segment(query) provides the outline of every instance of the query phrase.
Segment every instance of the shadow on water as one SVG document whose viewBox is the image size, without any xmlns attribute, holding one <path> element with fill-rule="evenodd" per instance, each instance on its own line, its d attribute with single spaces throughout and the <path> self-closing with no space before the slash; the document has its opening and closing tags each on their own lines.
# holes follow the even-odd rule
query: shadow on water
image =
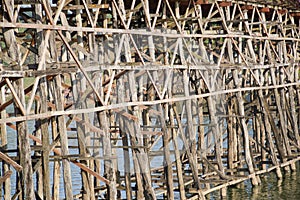
<svg viewBox="0 0 300 200">
<path fill-rule="evenodd" d="M 252 188 L 250 181 L 247 181 L 238 185 L 233 186 L 227 189 L 227 197 L 224 199 L 231 200 L 268 200 L 272 199 L 277 200 L 300 200 L 300 164 L 298 161 L 297 166 L 297 172 L 288 172 L 284 174 L 284 178 L 282 180 L 278 180 L 275 173 L 267 174 L 261 178 L 262 183 L 258 186 Z M 207 199 L 215 200 L 216 199 L 221 199 L 219 192 L 215 192 L 208 196 L 207 195 Z"/>
</svg>

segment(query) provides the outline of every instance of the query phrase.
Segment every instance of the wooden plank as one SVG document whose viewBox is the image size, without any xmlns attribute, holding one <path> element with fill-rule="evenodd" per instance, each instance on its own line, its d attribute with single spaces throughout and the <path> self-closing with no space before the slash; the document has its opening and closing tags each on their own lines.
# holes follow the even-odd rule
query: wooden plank
<svg viewBox="0 0 300 200">
<path fill-rule="evenodd" d="M 229 93 L 244 92 L 256 90 L 262 90 L 278 88 L 283 88 L 292 86 L 296 86 L 300 85 L 299 81 L 298 82 L 290 83 L 282 84 L 274 86 L 270 85 L 271 86 L 256 86 L 244 88 L 236 89 L 229 89 L 221 91 L 213 91 L 208 93 L 204 93 L 196 95 L 191 95 L 188 97 L 176 97 L 168 99 L 157 100 L 140 102 L 126 102 L 119 104 L 103 106 L 98 107 L 94 108 L 80 109 L 72 110 L 72 109 L 65 111 L 55 111 L 42 114 L 33 114 L 24 116 L 12 117 L 9 119 L 0 119 L 0 123 L 15 122 L 25 120 L 31 120 L 39 118 L 46 118 L 50 117 L 63 115 L 66 116 L 71 114 L 86 113 L 114 109 L 126 107 L 131 106 L 149 106 L 156 105 L 161 103 L 178 102 L 183 101 L 189 99 L 195 99 L 202 98 L 210 96 L 225 94 Z"/>
</svg>

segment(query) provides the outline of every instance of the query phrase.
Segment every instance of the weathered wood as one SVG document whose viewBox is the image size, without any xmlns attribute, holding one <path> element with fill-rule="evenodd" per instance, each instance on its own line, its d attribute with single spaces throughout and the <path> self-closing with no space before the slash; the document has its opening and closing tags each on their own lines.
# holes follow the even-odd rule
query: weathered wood
<svg viewBox="0 0 300 200">
<path fill-rule="evenodd" d="M 23 168 L 22 172 L 18 173 L 21 177 L 18 186 L 19 191 L 23 191 L 21 195 L 25 198 L 29 198 L 32 199 L 34 195 L 33 187 L 32 174 L 32 169 L 30 151 L 30 145 L 28 137 L 28 133 L 25 121 L 16 123 L 17 127 L 19 148 L 20 164 Z M 6 46 L 9 48 L 8 51 L 10 56 L 16 63 L 20 63 L 21 60 L 20 55 L 20 50 L 17 44 L 13 29 L 5 30 L 4 37 Z M 25 105 L 25 98 L 23 88 L 23 79 L 21 78 L 15 82 L 13 88 L 16 88 L 16 93 L 14 94 L 19 102 L 19 106 L 21 105 Z M 14 2 L 11 2 L 10 5 L 6 5 L 5 12 L 13 13 L 14 6 Z M 15 106 L 16 110 L 15 115 L 20 116 L 22 112 L 17 106 Z M 16 66 L 18 70 L 22 70 L 22 66 Z M 5 17 L 3 21 L 8 21 Z M 6 82 L 9 84 L 9 80 Z"/>
<path fill-rule="evenodd" d="M 183 176 L 182 163 L 180 158 L 180 154 L 178 144 L 178 135 L 174 129 L 172 129 L 172 138 L 175 152 L 176 166 L 178 180 L 180 195 L 181 200 L 186 198 L 185 191 Z M 170 109 L 170 119 L 171 125 L 174 125 L 175 120 L 174 113 L 173 109 Z"/>
<path fill-rule="evenodd" d="M 126 198 L 130 200 L 132 199 L 132 191 L 131 182 L 130 163 L 130 158 L 129 149 L 125 149 L 124 147 L 123 151 L 124 157 L 124 168 L 125 180 L 126 194 Z M 126 134 L 125 121 L 122 117 L 119 118 L 120 122 L 120 129 L 122 136 L 122 142 L 123 146 L 129 146 L 129 141 L 128 134 Z M 125 97 L 124 96 L 125 91 L 123 83 L 123 82 L 122 78 L 121 80 L 118 80 L 118 100 L 119 102 L 123 102 Z"/>
<path fill-rule="evenodd" d="M 14 167 L 16 170 L 16 171 L 20 171 L 18 172 L 22 171 L 23 167 L 19 165 L 19 164 L 14 161 L 9 157 L 1 152 L 0 153 L 0 158 L 6 162 L 7 163 Z"/>
<path fill-rule="evenodd" d="M 87 7 L 89 9 L 102 9 L 107 8 L 105 9 L 109 8 L 109 4 L 88 4 Z M 73 5 L 71 6 L 65 6 L 64 5 L 63 10 L 81 10 L 85 9 L 84 5 Z"/>
<path fill-rule="evenodd" d="M 254 168 L 251 157 L 250 150 L 249 135 L 246 123 L 245 118 L 241 118 L 240 121 L 243 135 L 244 139 L 244 145 L 246 161 L 249 169 L 249 173 L 252 174 L 254 173 Z M 243 99 L 241 93 L 238 93 L 237 96 L 239 114 L 243 116 L 244 114 L 245 116 L 244 112 Z M 233 72 L 233 76 L 236 87 L 240 88 L 240 82 L 238 79 L 238 75 L 236 70 L 234 71 Z M 252 179 L 252 184 L 257 186 L 258 182 L 254 176 Z"/>
<path fill-rule="evenodd" d="M 5 172 L 4 176 L 0 177 L 0 184 L 1 184 L 7 180 L 9 177 L 10 179 L 11 174 L 12 176 L 12 171 L 9 171 Z"/>
<path fill-rule="evenodd" d="M 8 148 L 8 142 L 6 124 L 1 123 L 3 124 L 0 125 L 1 133 L 1 147 L 3 150 L 7 150 Z M 12 199 L 11 198 L 11 187 L 10 189 L 11 182 L 9 178 L 7 178 L 3 183 L 3 190 L 2 190 L 4 193 L 3 199 L 6 200 Z M 10 170 L 9 168 L 9 164 L 5 162 L 2 162 L 3 167 L 2 172 L 3 173 L 5 174 L 6 173 Z M 0 102 L 1 104 L 5 102 L 5 91 L 3 87 L 2 87 L 0 91 L 1 91 Z M 5 118 L 8 116 L 6 116 L 7 114 L 5 110 L 1 112 L 1 118 Z"/>
<path fill-rule="evenodd" d="M 53 168 L 53 180 L 52 191 L 52 195 L 54 200 L 59 200 L 60 194 L 60 184 L 61 170 L 60 161 L 54 161 Z M 52 136 L 55 139 L 59 137 L 57 123 L 55 119 L 56 118 L 51 118 Z"/>
<path fill-rule="evenodd" d="M 3 35 L 0 53 L 1 122 L 1 152 L 6 156 L 13 152 L 17 156 L 9 156 L 9 162 L 17 162 L 22 168 L 16 179 L 9 178 L 11 165 L 5 159 L 1 159 L 2 173 L 6 173 L 3 190 L 4 199 L 24 199 L 35 194 L 37 199 L 95 199 L 99 198 L 116 199 L 139 199 L 176 198 L 178 192 L 181 199 L 202 199 L 212 191 L 220 190 L 221 197 L 226 196 L 226 187 L 251 179 L 254 185 L 259 183 L 260 174 L 276 171 L 277 177 L 282 178 L 281 168 L 294 170 L 299 159 L 300 141 L 298 128 L 300 91 L 298 57 L 300 36 L 297 24 L 300 5 L 296 0 L 286 2 L 260 1 L 219 1 L 160 0 L 156 1 L 100 0 L 93 2 L 89 0 L 76 1 L 64 0 L 52 5 L 44 0 L 30 4 L 26 0 L 10 2 L 3 0 L 0 24 Z M 5 134 L 7 126 L 17 133 L 18 139 L 12 138 L 14 134 Z M 75 170 L 80 170 L 80 178 L 72 176 Z M 36 177 L 36 187 L 33 187 L 32 174 Z M 79 168 L 71 171 L 70 163 Z M 10 191 L 13 187 L 18 188 L 14 195 Z M 18 150 L 10 149 L 10 145 L 18 146 Z M 58 188 L 62 179 L 64 188 Z"/>
<path fill-rule="evenodd" d="M 174 186 L 173 183 L 173 173 L 172 166 L 170 158 L 171 154 L 170 153 L 170 142 L 171 138 L 170 136 L 170 132 L 167 128 L 165 120 L 167 118 L 164 114 L 163 111 L 163 107 L 162 105 L 158 105 L 158 108 L 160 112 L 160 122 L 162 127 L 163 137 L 164 155 L 164 171 L 166 180 L 167 192 L 167 199 L 174 199 L 174 194 L 173 190 L 172 190 Z"/>
<path fill-rule="evenodd" d="M 73 199 L 72 190 L 72 185 L 71 180 L 72 182 L 70 164 L 67 159 L 63 159 L 62 161 L 63 169 L 63 177 L 64 183 L 65 195 L 66 199 L 70 200 Z M 60 142 L 62 147 L 61 149 L 61 153 L 63 156 L 69 154 L 68 143 L 67 134 L 65 124 L 65 120 L 64 116 L 57 116 L 58 134 L 59 132 L 60 138 Z M 64 109 L 63 104 L 62 92 L 61 81 L 61 77 L 57 75 L 54 79 L 54 84 L 56 89 L 53 94 L 54 96 L 54 101 L 57 110 L 62 110 Z"/>
<path fill-rule="evenodd" d="M 49 140 L 50 142 L 50 137 L 48 129 L 48 123 L 46 119 L 41 119 L 40 122 L 41 134 L 43 151 L 42 149 L 42 162 L 43 182 L 43 198 L 45 199 L 49 199 L 51 198 L 50 189 L 50 174 L 49 157 L 50 151 L 49 147 L 50 145 Z M 40 89 L 41 102 L 44 102 L 46 101 L 48 93 L 47 90 L 47 82 L 46 78 L 42 78 L 41 80 L 40 78 L 40 84 L 39 91 Z M 47 104 L 43 104 L 41 103 L 40 111 L 42 113 L 43 113 L 47 112 L 48 108 Z"/>
<path fill-rule="evenodd" d="M 197 175 L 198 175 L 197 170 L 195 164 L 194 166 L 195 161 L 193 161 L 193 157 L 190 152 L 189 149 L 186 149 L 186 152 L 190 161 L 190 163 L 192 171 L 192 175 L 195 183 L 198 190 L 198 194 L 200 199 L 204 199 L 204 198 L 201 187 L 200 188 L 200 183 L 199 179 Z M 176 107 L 173 104 L 173 108 L 172 106 L 175 116 L 175 117 L 179 127 L 179 132 L 184 143 L 184 146 L 187 147 L 189 146 L 188 143 L 187 139 L 185 137 L 181 123 L 181 121 L 178 114 Z"/>
<path fill-rule="evenodd" d="M 109 180 L 106 179 L 101 176 L 92 170 L 90 169 L 86 166 L 78 162 L 77 160 L 73 159 L 71 160 L 69 160 L 73 163 L 81 169 L 82 169 L 96 177 L 97 179 L 106 183 L 109 184 Z M 30 135 L 29 134 L 30 139 L 31 139 L 36 142 L 40 144 L 42 144 L 42 141 L 38 138 L 34 137 L 36 136 Z M 54 153 L 58 155 L 62 155 L 62 153 L 59 149 L 53 148 L 55 149 L 51 149 Z M 68 159 L 68 156 L 62 156 L 63 159 Z"/>
</svg>

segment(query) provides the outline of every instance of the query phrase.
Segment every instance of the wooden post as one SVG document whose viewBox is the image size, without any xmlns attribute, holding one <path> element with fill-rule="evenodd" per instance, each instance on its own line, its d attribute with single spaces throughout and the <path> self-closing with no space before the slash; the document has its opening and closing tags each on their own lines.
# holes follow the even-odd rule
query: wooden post
<svg viewBox="0 0 300 200">
<path fill-rule="evenodd" d="M 11 187 L 11 182 L 10 178 L 9 178 L 5 180 L 3 184 L 4 184 L 3 189 L 4 197 L 2 197 L 6 200 L 11 199 L 11 190 L 10 185 Z M 1 148 L 6 149 L 7 149 L 7 139 L 6 124 L 1 124 Z M 8 172 L 10 168 L 9 169 L 9 164 L 5 162 L 3 162 L 3 168 L 2 173 L 4 174 Z M 1 101 L 2 103 L 4 99 L 5 100 L 4 88 L 2 88 L 1 91 Z M 1 118 L 3 117 L 5 120 L 6 116 L 6 112 L 1 112 Z"/>
<path fill-rule="evenodd" d="M 117 198 L 116 177 L 116 170 L 114 164 L 112 160 L 112 153 L 111 134 L 110 132 L 108 115 L 107 111 L 97 112 L 98 121 L 101 129 L 103 130 L 104 134 L 102 138 L 103 155 L 104 159 L 104 175 L 110 182 L 107 186 L 107 190 L 108 190 L 107 194 L 107 198 L 110 199 L 115 199 Z M 101 88 L 101 92 L 104 97 L 104 93 L 102 87 L 102 83 L 100 83 L 99 87 Z M 98 105 L 101 102 L 97 102 Z"/>
<path fill-rule="evenodd" d="M 124 170 L 125 180 L 126 194 L 126 198 L 129 200 L 133 199 L 132 198 L 131 175 L 130 159 L 129 149 L 124 148 L 123 150 L 124 160 Z M 119 127 L 122 137 L 122 145 L 125 146 L 129 146 L 129 140 L 128 135 L 126 131 L 125 124 L 126 126 L 125 120 L 121 117 L 119 117 Z M 124 80 L 119 78 L 117 86 L 118 85 L 117 89 L 118 97 L 117 101 L 121 103 L 122 102 L 124 102 L 125 96 L 124 98 L 125 90 Z"/>
<path fill-rule="evenodd" d="M 28 134 L 27 125 L 25 121 L 21 121 L 16 123 L 18 136 L 19 152 L 20 165 L 23 166 L 23 171 L 19 175 L 20 185 L 19 183 L 18 188 L 22 193 L 21 195 L 26 199 L 34 199 L 34 194 L 32 176 L 31 151 L 29 139 Z M 6 46 L 8 49 L 8 53 L 10 57 L 16 64 L 16 70 L 23 70 L 19 63 L 21 63 L 20 52 L 19 46 L 17 44 L 16 38 L 14 34 L 14 29 L 4 29 L 4 38 Z M 21 104 L 25 106 L 25 99 L 23 83 L 23 77 L 14 82 L 14 88 L 16 88 L 16 94 L 19 99 Z M 12 14 L 14 11 L 14 2 L 9 2 L 12 4 L 6 5 L 3 9 L 6 14 L 2 21 L 7 22 L 10 21 L 6 18 L 8 13 Z M 15 105 L 15 116 L 22 116 L 22 112 L 19 108 L 19 106 Z"/>
<path fill-rule="evenodd" d="M 80 123 L 77 122 L 77 135 L 78 139 L 79 153 L 81 157 L 88 157 L 87 146 L 87 140 L 88 130 L 84 124 Z M 80 81 L 78 81 L 76 86 L 78 94 L 82 94 L 82 96 L 77 97 L 76 102 L 77 100 L 78 104 L 76 104 L 76 107 L 85 109 L 86 107 L 86 100 L 87 102 L 86 96 L 84 92 L 84 91 L 88 90 L 86 88 L 85 81 L 81 81 L 83 78 L 81 73 L 77 74 Z M 91 196 L 90 186 L 88 178 L 88 173 L 83 170 L 81 170 L 82 177 L 82 181 L 83 199 L 86 200 L 91 199 L 90 194 Z M 78 116 L 84 121 L 88 120 L 86 114 L 83 114 Z M 84 161 L 80 161 L 85 165 L 88 165 L 88 162 L 83 160 Z"/>
<path fill-rule="evenodd" d="M 60 196 L 60 185 L 61 167 L 61 162 L 58 160 L 54 160 L 53 168 L 53 172 L 52 174 L 53 178 L 53 182 L 52 191 L 53 200 L 59 200 Z M 59 137 L 58 130 L 57 122 L 53 116 L 51 119 L 51 121 L 52 137 L 54 140 Z M 51 88 L 54 89 L 53 87 L 53 83 Z M 52 89 L 52 94 L 54 92 Z M 57 144 L 60 145 L 60 143 Z"/>
<path fill-rule="evenodd" d="M 46 199 L 51 199 L 50 188 L 50 168 L 49 164 L 50 144 L 50 137 L 48 129 L 48 120 L 46 119 L 41 119 L 40 122 L 42 144 L 42 162 L 43 192 L 43 198 Z M 48 105 L 42 102 L 47 102 L 48 93 L 47 90 L 47 80 L 46 78 L 42 78 L 41 80 L 40 78 L 40 88 L 39 86 L 40 94 L 41 105 L 40 108 L 40 113 L 46 113 L 48 109 Z"/>
<path fill-rule="evenodd" d="M 163 137 L 164 156 L 164 171 L 166 180 L 167 190 L 167 199 L 174 199 L 174 195 L 173 188 L 174 187 L 173 180 L 173 175 L 172 164 L 170 158 L 171 157 L 170 150 L 170 146 L 169 141 L 171 140 L 170 133 L 167 128 L 165 118 L 166 120 L 166 116 L 164 114 L 163 110 L 163 106 L 160 104 L 158 105 L 158 109 L 160 113 L 159 118 L 160 118 L 160 122 L 162 127 Z"/>
<path fill-rule="evenodd" d="M 175 153 L 175 158 L 178 181 L 180 196 L 181 199 L 185 199 L 186 198 L 185 191 L 183 176 L 182 164 L 181 160 L 180 155 L 178 144 L 177 138 L 178 140 L 178 134 L 177 134 L 175 129 L 173 127 L 171 131 L 172 133 L 172 137 Z M 173 109 L 170 108 L 169 113 L 170 120 L 170 124 L 172 127 L 175 126 L 175 120 L 174 113 Z"/>
<path fill-rule="evenodd" d="M 0 87 L 2 91 L 0 110 L 1 145 L 3 150 L 1 165 L 4 199 L 85 199 L 92 200 L 100 198 L 154 199 L 158 198 L 175 199 L 178 191 L 181 199 L 205 199 L 213 191 L 219 190 L 224 198 L 228 186 L 251 179 L 254 186 L 260 183 L 259 175 L 275 170 L 278 178 L 282 179 L 281 167 L 294 170 L 299 156 L 300 137 L 298 127 L 300 117 L 298 105 L 300 97 L 298 55 L 299 31 L 297 27 L 300 7 L 270 1 L 268 6 L 263 7 L 257 2 L 243 5 L 248 2 L 159 0 L 155 1 L 92 0 L 58 1 L 56 7 L 49 1 L 33 1 L 23 6 L 20 1 L 2 0 L 0 21 L 3 38 L 0 54 Z M 80 192 L 75 184 L 78 180 L 72 177 L 70 161 L 80 168 Z M 16 160 L 6 153 L 7 145 L 17 145 Z M 6 126 L 13 128 L 18 135 L 8 142 Z M 66 100 L 63 95 L 64 88 L 70 88 L 68 76 L 70 76 L 72 90 Z M 154 169 L 155 155 L 159 155 L 164 163 Z M 69 153 L 69 140 L 77 140 L 79 145 L 74 145 Z M 18 171 L 16 180 L 12 178 L 12 166 Z M 25 80 L 32 83 L 24 90 Z M 64 188 L 59 188 L 62 174 Z M 15 194 L 10 194 L 13 187 L 17 188 Z M 29 127 L 34 120 L 35 127 Z M 32 135 L 27 131 L 33 129 Z"/>
<path fill-rule="evenodd" d="M 71 173 L 70 163 L 66 157 L 64 157 L 63 159 L 62 157 L 63 174 L 63 178 L 65 193 L 65 198 L 68 200 L 73 200 L 72 180 Z M 64 116 L 57 116 L 57 118 L 58 132 L 60 136 L 61 150 L 62 156 L 66 156 L 69 155 L 68 139 L 66 127 L 65 118 Z M 56 89 L 54 93 L 53 92 L 54 98 L 54 102 L 57 110 L 64 110 L 64 106 L 63 102 L 64 102 L 62 94 L 62 90 L 61 79 L 60 75 L 58 75 L 54 77 L 54 84 Z"/>
<path fill-rule="evenodd" d="M 146 153 L 144 149 L 140 148 L 137 152 L 135 148 L 137 158 L 141 171 L 143 180 L 145 196 L 150 199 L 156 199 L 156 197 L 153 189 L 151 183 L 151 176 L 149 163 L 148 159 L 148 155 Z M 132 71 L 128 73 L 129 92 L 131 99 L 131 101 L 136 102 L 137 100 L 137 94 L 135 82 L 134 72 Z M 133 121 L 135 122 L 132 122 L 134 130 L 134 135 L 130 135 L 135 143 L 139 146 L 143 146 L 143 136 L 140 129 L 139 122 L 137 121 Z M 133 115 L 138 116 L 139 116 L 139 108 L 137 107 L 133 107 L 131 111 Z"/>
<path fill-rule="evenodd" d="M 7 150 L 8 148 L 8 142 L 6 125 L 5 123 L 1 123 L 0 125 L 1 137 L 1 147 L 3 150 Z M 0 191 L 4 193 L 3 198 L 5 200 L 10 200 L 11 198 L 11 180 L 12 179 L 8 178 L 3 182 L 3 189 L 4 190 Z M 8 163 L 6 162 L 2 162 L 2 169 L 1 173 L 4 174 L 10 171 L 10 168 Z M 2 104 L 6 101 L 5 92 L 5 87 L 1 87 L 0 91 L 1 93 L 0 100 L 0 104 Z M 6 111 L 4 110 L 2 111 L 1 112 L 1 119 L 6 119 L 7 115 Z M 2 59 L 0 59 L 0 65 L 2 69 Z M 0 51 L 1 53 L 1 49 Z"/>
<path fill-rule="evenodd" d="M 241 92 L 238 92 L 237 95 L 238 107 L 239 115 L 243 117 L 239 119 L 241 124 L 242 132 L 244 139 L 244 145 L 245 157 L 248 167 L 250 175 L 253 175 L 254 171 L 254 167 L 252 161 L 252 157 L 250 151 L 250 144 L 249 135 L 245 118 L 244 119 L 245 114 L 244 109 L 243 100 Z M 240 88 L 241 81 L 239 79 L 237 70 L 234 70 L 233 72 L 233 76 L 234 82 L 236 87 Z M 255 176 L 252 176 L 252 184 L 254 185 L 258 185 L 258 181 Z"/>
</svg>

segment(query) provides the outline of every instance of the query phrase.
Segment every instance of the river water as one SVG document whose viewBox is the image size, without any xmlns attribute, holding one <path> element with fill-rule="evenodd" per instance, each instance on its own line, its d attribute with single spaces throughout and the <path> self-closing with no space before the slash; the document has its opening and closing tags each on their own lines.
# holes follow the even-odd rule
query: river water
<svg viewBox="0 0 300 200">
<path fill-rule="evenodd" d="M 249 199 L 258 200 L 270 199 L 279 200 L 300 200 L 300 164 L 298 161 L 297 166 L 297 171 L 293 172 L 285 173 L 283 180 L 278 180 L 274 172 L 261 176 L 261 185 L 254 187 L 251 186 L 250 181 L 246 181 L 243 183 L 228 188 L 227 193 L 227 197 L 224 199 L 233 200 L 245 200 Z M 72 169 L 72 179 L 74 184 L 73 187 L 73 194 L 79 194 L 81 187 L 81 183 L 80 170 L 75 166 L 71 165 Z M 8 127 L 8 149 L 16 149 L 16 132 Z M 219 192 L 214 192 L 209 195 L 205 196 L 209 199 L 214 200 L 221 199 Z M 32 132 L 34 128 L 34 122 L 31 123 L 33 124 L 29 123 L 29 131 Z M 64 191 L 63 188 L 63 182 L 61 179 L 61 188 L 62 200 Z M 76 145 L 77 141 L 75 140 L 73 141 L 69 141 L 72 145 Z M 13 173 L 12 178 L 12 183 L 15 182 L 15 173 Z M 14 194 L 15 190 L 14 186 L 12 184 L 12 195 Z M 17 153 L 10 153 L 10 156 L 15 156 Z M 74 154 L 78 153 L 76 149 L 75 152 L 69 152 Z M 50 164 L 51 169 L 53 164 Z M 180 195 L 174 194 L 178 197 Z M 155 162 L 158 162 L 157 158 Z M 4 194 L 0 194 L 1 197 Z M 1 162 L 0 167 L 2 167 Z"/>
<path fill-rule="evenodd" d="M 245 182 L 235 186 L 231 186 L 227 191 L 227 197 L 224 199 L 233 200 L 291 200 L 300 200 L 300 165 L 298 161 L 297 166 L 297 171 L 295 172 L 284 173 L 284 177 L 282 180 L 278 180 L 274 171 L 261 177 L 261 181 L 262 181 L 261 185 L 252 187 L 249 180 Z M 208 194 L 207 199 L 215 200 L 216 199 L 220 199 L 219 192 L 214 192 L 209 196 Z"/>
<path fill-rule="evenodd" d="M 297 171 L 295 172 L 284 173 L 284 177 L 282 180 L 278 180 L 274 172 L 261 176 L 262 183 L 258 186 L 252 187 L 249 180 L 234 186 L 229 187 L 227 191 L 227 197 L 224 199 L 233 200 L 268 200 L 272 199 L 277 200 L 300 200 L 300 164 L 298 161 L 297 166 Z M 73 187 L 73 194 L 79 194 L 81 187 L 81 183 L 80 170 L 75 166 L 71 165 L 72 169 L 72 179 L 74 184 Z M 206 196 L 209 200 L 216 200 L 221 199 L 218 190 Z M 61 199 L 63 199 L 63 195 L 64 191 L 63 186 L 63 182 L 61 179 Z M 16 191 L 12 185 L 12 187 L 12 194 Z M 176 199 L 178 199 L 179 193 L 175 194 Z M 8 131 L 12 134 L 9 136 L 14 136 L 14 132 Z M 14 183 L 15 175 L 14 173 L 12 177 Z M 49 165 L 52 167 L 52 164 Z"/>
</svg>

